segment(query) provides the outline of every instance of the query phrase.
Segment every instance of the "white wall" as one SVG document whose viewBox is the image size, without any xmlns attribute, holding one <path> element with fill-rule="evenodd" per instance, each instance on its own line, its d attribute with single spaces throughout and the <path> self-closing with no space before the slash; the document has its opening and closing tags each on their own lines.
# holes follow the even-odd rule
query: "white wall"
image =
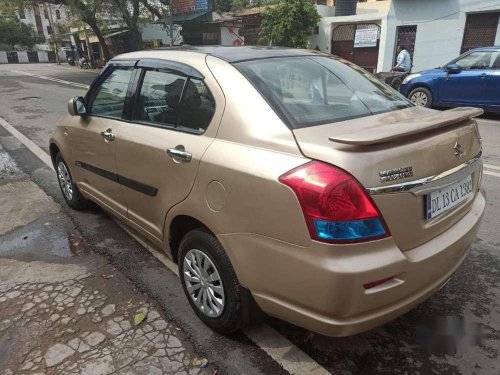
<svg viewBox="0 0 500 375">
<path fill-rule="evenodd" d="M 320 21 L 319 26 L 319 35 L 312 35 L 308 37 L 309 43 L 309 48 L 314 49 L 317 47 L 324 52 L 330 53 L 331 44 L 332 24 L 328 21 L 333 17 L 327 17 L 329 18 L 324 18 Z"/>
<path fill-rule="evenodd" d="M 158 23 L 153 23 L 151 24 L 146 24 L 141 26 L 141 34 L 144 41 L 148 41 L 157 40 L 161 39 L 163 45 L 170 45 L 170 37 L 168 27 Z M 176 45 L 180 44 L 183 40 L 182 35 L 180 35 L 180 31 L 182 28 L 178 25 L 174 25 L 174 41 Z"/>
<path fill-rule="evenodd" d="M 373 23 L 381 25 L 382 29 L 384 27 L 382 21 L 386 18 L 385 14 L 377 12 L 369 12 L 351 16 L 331 17 L 323 17 L 319 24 L 319 34 L 309 38 L 311 48 L 319 47 L 321 51 L 329 53 L 331 52 L 331 44 L 332 32 L 335 26 L 341 24 L 364 23 Z"/>
<path fill-rule="evenodd" d="M 18 51 L 17 54 L 19 63 L 29 63 L 29 61 L 28 56 L 26 51 Z"/>
<path fill-rule="evenodd" d="M 52 15 L 52 20 L 54 24 L 54 28 L 59 23 L 65 23 L 69 18 L 69 11 L 64 5 L 58 5 L 50 4 L 50 12 Z M 47 27 L 50 26 L 50 19 L 45 18 L 45 14 L 44 9 L 47 9 L 47 12 L 49 12 L 49 7 L 48 3 L 42 3 L 37 6 L 40 12 L 41 22 L 43 30 L 44 36 L 46 39 L 50 39 L 51 35 L 47 31 Z M 19 20 L 22 22 L 32 27 L 35 32 L 37 32 L 36 22 L 35 15 L 35 11 L 31 7 L 27 6 L 24 10 L 25 18 Z M 57 19 L 57 10 L 59 10 L 60 18 L 61 19 Z"/>
<path fill-rule="evenodd" d="M 381 25 L 380 47 L 377 71 L 391 71 L 395 55 L 396 35 L 397 27 L 407 25 L 417 25 L 417 31 L 413 71 L 428 69 L 443 65 L 455 58 L 460 54 L 463 39 L 467 13 L 500 11 L 500 0 L 392 0 L 375 2 L 358 3 L 357 16 L 339 17 L 323 17 L 319 25 L 319 35 L 310 37 L 311 49 L 319 45 L 320 50 L 330 53 L 333 26 L 342 23 L 354 23 L 372 21 Z M 500 25 L 496 38 L 495 44 L 500 46 Z"/>
<path fill-rule="evenodd" d="M 335 11 L 335 7 L 326 5 L 315 5 L 316 8 L 318 13 L 321 17 L 329 17 L 334 16 Z"/>
<path fill-rule="evenodd" d="M 45 52 L 39 51 L 38 54 L 39 62 L 49 62 L 48 56 L 47 52 Z"/>
<path fill-rule="evenodd" d="M 417 25 L 417 30 L 414 59 L 414 71 L 429 69 L 444 65 L 460 54 L 463 39 L 467 13 L 478 11 L 485 12 L 496 10 L 500 10 L 500 0 L 421 0 L 417 1 L 403 0 L 393 0 L 388 16 L 386 43 L 386 48 L 380 50 L 379 61 L 380 70 L 387 71 L 391 69 L 394 60 L 397 26 L 410 25 Z M 500 41 L 500 36 L 497 35 L 497 41 Z"/>
<path fill-rule="evenodd" d="M 233 27 L 221 26 L 221 45 L 226 46 L 234 46 L 243 45 L 244 43 L 243 39 L 239 34 L 239 28 L 237 27 Z"/>
</svg>

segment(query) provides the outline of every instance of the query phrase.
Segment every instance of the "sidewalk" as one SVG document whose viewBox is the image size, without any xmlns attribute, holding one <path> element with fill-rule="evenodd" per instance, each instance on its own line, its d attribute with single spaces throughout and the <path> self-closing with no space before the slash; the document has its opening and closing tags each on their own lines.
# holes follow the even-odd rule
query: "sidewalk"
<svg viewBox="0 0 500 375">
<path fill-rule="evenodd" d="M 165 319 L 155 305 L 131 285 L 127 279 L 101 256 L 87 249 L 83 238 L 59 205 L 17 168 L 18 167 L 0 147 L 0 260 L 0 374 L 129 374 L 213 374 L 215 369 L 196 353 L 194 348 L 177 325 Z"/>
</svg>

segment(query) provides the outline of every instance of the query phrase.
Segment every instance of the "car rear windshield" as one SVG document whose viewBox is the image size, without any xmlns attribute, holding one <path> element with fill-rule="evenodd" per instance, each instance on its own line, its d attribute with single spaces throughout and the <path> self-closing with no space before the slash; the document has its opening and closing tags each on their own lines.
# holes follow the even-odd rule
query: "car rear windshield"
<svg viewBox="0 0 500 375">
<path fill-rule="evenodd" d="M 413 105 L 406 98 L 366 71 L 356 65 L 341 61 L 334 57 L 319 56 L 275 58 L 246 61 L 235 63 L 234 66 L 247 77 L 288 125 L 294 128 L 299 128 L 335 122 L 406 108 Z"/>
</svg>

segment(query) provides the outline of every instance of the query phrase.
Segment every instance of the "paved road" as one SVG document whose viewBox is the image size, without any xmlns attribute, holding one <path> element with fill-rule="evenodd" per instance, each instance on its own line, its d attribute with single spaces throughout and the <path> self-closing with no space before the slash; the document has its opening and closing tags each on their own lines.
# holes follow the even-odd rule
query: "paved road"
<svg viewBox="0 0 500 375">
<path fill-rule="evenodd" d="M 437 294 L 414 310 L 384 326 L 350 338 L 327 338 L 270 318 L 266 322 L 327 370 L 336 374 L 370 374 L 376 372 L 390 374 L 498 374 L 498 352 L 500 348 L 500 230 L 500 122 L 498 117 L 488 116 L 479 120 L 484 146 L 485 161 L 488 165 L 483 183 L 488 193 L 488 206 L 479 235 L 467 260 L 448 284 Z M 68 212 L 91 248 L 104 255 L 140 289 L 156 300 L 169 318 L 179 323 L 196 348 L 210 360 L 229 373 L 280 373 L 280 366 L 266 352 L 253 343 L 243 334 L 225 337 L 214 334 L 198 322 L 185 300 L 177 279 L 119 227 L 98 208 L 85 212 Z M 89 85 L 97 73 L 41 64 L 0 66 L 0 116 L 47 152 L 48 137 L 59 117 L 66 113 L 66 101 L 71 97 L 84 94 L 85 88 L 30 76 L 26 73 Z M 430 353 L 418 344 L 416 333 L 425 320 L 439 316 L 450 317 L 465 317 L 468 328 L 480 323 L 483 334 L 480 346 L 463 339 L 456 355 Z M 57 201 L 62 202 L 55 177 L 36 157 L 25 148 L 8 148 L 9 136 L 0 129 L 0 140 L 13 158 L 32 179 Z"/>
</svg>

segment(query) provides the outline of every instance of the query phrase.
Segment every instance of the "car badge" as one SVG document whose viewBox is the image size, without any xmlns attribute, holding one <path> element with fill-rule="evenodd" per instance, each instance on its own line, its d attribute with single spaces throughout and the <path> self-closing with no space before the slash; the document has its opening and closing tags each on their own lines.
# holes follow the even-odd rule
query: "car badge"
<svg viewBox="0 0 500 375">
<path fill-rule="evenodd" d="M 404 166 L 406 167 L 402 167 L 388 170 L 380 171 L 379 173 L 380 181 L 383 182 L 393 181 L 405 178 L 412 177 L 413 175 L 413 167 L 411 166 Z"/>
<path fill-rule="evenodd" d="M 453 148 L 455 152 L 454 151 L 455 156 L 459 159 L 463 157 L 465 152 L 462 146 L 462 145 L 457 142 L 456 142 Z"/>
</svg>

